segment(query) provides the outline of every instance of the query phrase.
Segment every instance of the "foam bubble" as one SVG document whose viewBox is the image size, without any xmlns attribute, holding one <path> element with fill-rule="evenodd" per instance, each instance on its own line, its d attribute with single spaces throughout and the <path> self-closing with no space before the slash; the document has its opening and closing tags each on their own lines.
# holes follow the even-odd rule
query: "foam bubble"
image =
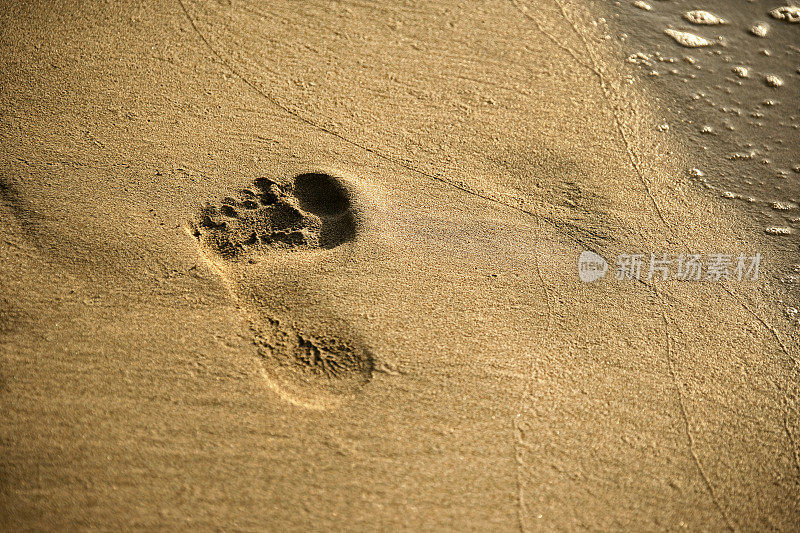
<svg viewBox="0 0 800 533">
<path fill-rule="evenodd" d="M 688 172 L 689 176 L 697 178 L 706 176 L 705 175 L 705 173 L 701 170 L 697 168 L 692 168 L 688 170 Z"/>
<path fill-rule="evenodd" d="M 712 42 L 698 35 L 688 32 L 671 29 L 665 29 L 664 33 L 674 39 L 679 44 L 683 46 L 692 48 L 710 46 Z"/>
<path fill-rule="evenodd" d="M 765 82 L 768 86 L 773 87 L 779 87 L 783 85 L 783 81 L 779 76 L 770 74 L 765 77 Z"/>
<path fill-rule="evenodd" d="M 791 5 L 793 6 L 784 6 L 773 9 L 769 13 L 773 18 L 791 23 L 800 23 L 800 7 Z"/>
<path fill-rule="evenodd" d="M 701 25 L 712 25 L 727 24 L 727 21 L 705 10 L 693 10 L 684 13 L 683 18 L 691 23 Z"/>
<path fill-rule="evenodd" d="M 732 70 L 738 77 L 743 78 L 748 78 L 749 76 L 749 70 L 747 67 L 743 66 L 739 65 L 741 66 L 736 66 L 732 68 Z"/>
<path fill-rule="evenodd" d="M 793 229 L 789 227 L 785 226 L 780 227 L 778 226 L 773 226 L 765 228 L 765 232 L 769 235 L 776 236 L 784 236 L 793 234 Z"/>
<path fill-rule="evenodd" d="M 749 28 L 749 32 L 753 35 L 757 37 L 766 37 L 769 31 L 770 27 L 768 23 L 764 22 L 758 22 Z"/>
</svg>

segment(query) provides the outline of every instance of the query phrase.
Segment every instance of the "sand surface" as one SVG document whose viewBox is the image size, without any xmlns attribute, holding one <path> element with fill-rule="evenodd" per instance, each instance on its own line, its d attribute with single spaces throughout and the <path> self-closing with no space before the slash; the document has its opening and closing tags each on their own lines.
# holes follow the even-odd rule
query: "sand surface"
<svg viewBox="0 0 800 533">
<path fill-rule="evenodd" d="M 706 188 L 688 173 L 704 152 L 686 131 L 659 127 L 681 101 L 670 86 L 640 81 L 638 65 L 625 61 L 631 45 L 655 40 L 617 40 L 628 18 L 655 14 L 627 4 L 572 4 L 565 0 L 466 2 L 284 2 L 173 0 L 136 3 L 13 3 L 0 10 L 0 136 L 0 528 L 7 530 L 77 529 L 374 530 L 794 530 L 800 522 L 800 369 L 796 327 L 784 313 L 782 277 L 796 260 L 796 241 L 774 239 L 740 202 L 720 197 L 724 176 Z M 622 253 L 760 252 L 764 257 L 758 282 L 579 281 L 576 260 L 585 249 L 610 258 Z M 663 45 L 684 54 L 657 25 Z M 712 159 L 704 159 L 703 175 L 716 176 Z"/>
</svg>

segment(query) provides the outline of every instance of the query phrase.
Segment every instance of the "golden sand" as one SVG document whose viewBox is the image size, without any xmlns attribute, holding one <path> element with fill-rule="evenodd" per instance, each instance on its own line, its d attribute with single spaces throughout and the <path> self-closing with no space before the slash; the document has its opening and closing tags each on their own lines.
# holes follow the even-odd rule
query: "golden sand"
<svg viewBox="0 0 800 533">
<path fill-rule="evenodd" d="M 577 257 L 586 249 L 609 259 L 623 253 L 762 251 L 767 272 L 774 243 L 733 204 L 693 182 L 686 172 L 693 149 L 661 124 L 662 104 L 631 78 L 632 68 L 596 20 L 603 6 L 517 0 L 483 3 L 245 2 L 174 0 L 139 5 L 19 3 L 2 11 L 2 224 L 0 228 L 0 529 L 420 530 L 796 529 L 800 513 L 798 352 L 792 328 L 775 303 L 775 281 L 699 283 L 648 280 L 583 283 L 577 277 Z"/>
</svg>

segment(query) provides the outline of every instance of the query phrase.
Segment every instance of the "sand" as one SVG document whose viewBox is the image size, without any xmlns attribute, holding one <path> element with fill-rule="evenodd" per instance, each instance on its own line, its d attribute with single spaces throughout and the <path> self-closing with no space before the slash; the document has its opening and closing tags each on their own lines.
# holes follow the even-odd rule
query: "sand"
<svg viewBox="0 0 800 533">
<path fill-rule="evenodd" d="M 788 253 L 741 206 L 691 177 L 701 149 L 677 129 L 660 128 L 672 95 L 639 81 L 624 49 L 598 19 L 614 20 L 611 5 L 508 1 L 483 3 L 243 2 L 181 0 L 136 5 L 23 3 L 1 10 L 2 114 L 0 265 L 0 527 L 5 530 L 89 529 L 364 530 L 795 529 L 800 518 L 800 407 L 797 332 L 779 302 Z M 579 280 L 576 260 L 587 249 L 609 259 L 623 253 L 763 253 L 759 281 Z"/>
</svg>

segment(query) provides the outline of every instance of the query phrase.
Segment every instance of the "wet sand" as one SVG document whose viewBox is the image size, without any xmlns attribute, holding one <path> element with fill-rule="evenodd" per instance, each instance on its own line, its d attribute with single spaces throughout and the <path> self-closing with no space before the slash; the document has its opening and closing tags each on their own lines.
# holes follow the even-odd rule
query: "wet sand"
<svg viewBox="0 0 800 533">
<path fill-rule="evenodd" d="M 661 102 L 661 126 L 674 132 L 690 155 L 690 170 L 697 169 L 693 180 L 701 187 L 738 206 L 756 228 L 771 236 L 772 253 L 779 266 L 773 273 L 779 282 L 779 302 L 789 320 L 798 326 L 798 245 L 798 201 L 800 197 L 800 84 L 800 26 L 785 16 L 780 3 L 757 1 L 735 6 L 723 1 L 703 3 L 702 9 L 723 23 L 719 24 L 699 23 L 691 17 L 698 6 L 689 2 L 655 2 L 648 4 L 651 10 L 644 10 L 632 4 L 618 3 L 606 15 L 628 63 L 639 66 L 634 71 L 640 83 Z M 664 27 L 690 33 L 708 41 L 710 45 L 693 49 L 679 46 L 663 36 Z"/>
<path fill-rule="evenodd" d="M 660 127 L 681 96 L 645 80 L 626 46 L 649 47 L 655 40 L 619 41 L 627 17 L 655 16 L 657 8 L 524 2 L 419 4 L 218 2 L 185 0 L 140 6 L 24 4 L 2 10 L 2 87 L 0 351 L 0 521 L 5 529 L 145 528 L 283 530 L 794 529 L 800 515 L 800 434 L 797 330 L 785 312 L 785 275 L 792 262 L 788 240 L 767 234 L 752 213 L 688 171 L 699 166 L 715 187 L 725 182 L 682 126 Z M 585 284 L 577 277 L 577 257 L 588 249 L 610 260 L 624 253 L 763 253 L 759 281 L 694 282 L 614 279 Z M 683 56 L 658 23 L 659 44 Z M 778 127 L 788 162 L 792 140 Z"/>
</svg>

